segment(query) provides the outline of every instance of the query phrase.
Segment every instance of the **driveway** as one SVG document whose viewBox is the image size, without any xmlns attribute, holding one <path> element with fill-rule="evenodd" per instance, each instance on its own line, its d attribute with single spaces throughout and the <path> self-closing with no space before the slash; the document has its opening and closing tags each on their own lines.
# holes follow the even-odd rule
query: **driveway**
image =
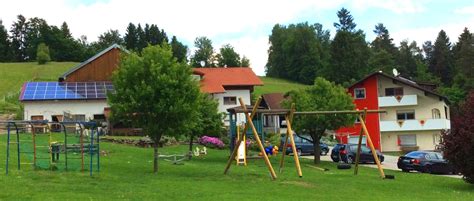
<svg viewBox="0 0 474 201">
<path fill-rule="evenodd" d="M 397 167 L 398 157 L 399 156 L 384 155 L 384 161 L 382 164 L 383 169 L 395 170 L 396 171 L 402 171 Z M 321 160 L 324 161 L 332 161 L 332 159 L 330 157 L 330 152 L 325 156 L 321 156 Z M 438 176 L 442 176 L 456 178 L 462 178 L 462 176 L 460 175 L 435 175 Z M 360 166 L 370 167 L 373 168 L 377 168 L 377 165 L 373 164 L 360 164 Z M 311 155 L 307 155 L 306 156 L 302 156 L 300 157 L 308 159 L 312 159 L 315 157 Z M 406 174 L 422 174 L 424 173 L 414 172 L 416 171 L 412 171 L 409 173 Z"/>
</svg>

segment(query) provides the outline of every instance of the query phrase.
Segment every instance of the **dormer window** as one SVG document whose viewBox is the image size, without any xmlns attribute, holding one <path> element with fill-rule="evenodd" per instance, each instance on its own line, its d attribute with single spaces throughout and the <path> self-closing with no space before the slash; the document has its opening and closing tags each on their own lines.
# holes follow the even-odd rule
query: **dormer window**
<svg viewBox="0 0 474 201">
<path fill-rule="evenodd" d="M 365 88 L 355 88 L 354 91 L 354 95 L 355 99 L 365 99 L 366 97 L 366 93 Z"/>
</svg>

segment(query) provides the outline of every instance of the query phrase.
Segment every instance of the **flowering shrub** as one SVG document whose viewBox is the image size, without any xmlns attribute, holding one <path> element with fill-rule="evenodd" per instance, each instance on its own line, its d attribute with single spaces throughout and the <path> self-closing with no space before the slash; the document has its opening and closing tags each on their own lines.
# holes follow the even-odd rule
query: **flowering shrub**
<svg viewBox="0 0 474 201">
<path fill-rule="evenodd" d="M 222 149 L 223 147 L 224 149 L 224 144 L 220 139 L 215 137 L 204 136 L 200 138 L 199 137 L 198 142 L 201 144 L 205 146 L 216 148 Z"/>
</svg>

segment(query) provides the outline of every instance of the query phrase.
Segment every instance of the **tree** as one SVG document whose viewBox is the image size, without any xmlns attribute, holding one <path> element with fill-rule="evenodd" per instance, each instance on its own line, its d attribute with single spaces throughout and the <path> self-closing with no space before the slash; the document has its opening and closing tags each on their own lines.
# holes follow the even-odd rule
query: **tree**
<svg viewBox="0 0 474 201">
<path fill-rule="evenodd" d="M 141 26 L 142 25 L 138 24 L 136 32 L 138 41 L 137 44 L 136 51 L 141 52 L 148 44 L 148 43 L 145 32 Z"/>
<path fill-rule="evenodd" d="M 66 22 L 63 22 L 61 26 L 61 28 L 60 28 L 64 38 L 73 38 L 69 28 Z"/>
<path fill-rule="evenodd" d="M 408 77 L 413 79 L 417 77 L 417 73 L 418 69 L 417 68 L 418 62 L 422 62 L 422 55 L 421 50 L 417 45 L 415 41 L 414 41 L 409 44 L 407 40 L 403 40 L 405 41 L 400 42 L 399 51 L 396 61 L 397 70 L 399 71 L 401 75 Z"/>
<path fill-rule="evenodd" d="M 45 64 L 51 60 L 49 51 L 49 47 L 44 44 L 45 43 L 40 43 L 37 48 L 36 59 L 39 65 Z"/>
<path fill-rule="evenodd" d="M 221 133 L 223 126 L 223 113 L 219 113 L 218 108 L 218 102 L 213 98 L 207 94 L 201 93 L 198 99 L 198 113 L 193 122 L 194 124 L 190 132 L 189 137 L 190 138 L 189 145 L 189 158 L 193 157 L 192 156 L 193 146 L 193 141 L 194 137 L 198 137 L 204 134 L 217 136 Z"/>
<path fill-rule="evenodd" d="M 465 181 L 474 184 L 474 155 L 471 153 L 474 153 L 474 125 L 474 91 L 471 91 L 469 96 L 461 106 L 459 112 L 456 113 L 452 119 L 451 124 L 451 130 L 443 133 L 443 137 L 444 153 L 446 159 L 452 164 L 453 164 L 456 170 L 457 171 L 462 174 Z"/>
<path fill-rule="evenodd" d="M 353 110 L 355 107 L 351 96 L 347 92 L 345 88 L 328 81 L 323 78 L 319 77 L 315 79 L 313 86 L 297 91 L 291 91 L 287 94 L 291 98 L 284 101 L 283 104 L 286 108 L 290 107 L 291 103 L 295 103 L 297 111 L 326 111 L 349 110 Z M 314 163 L 317 164 L 320 162 L 320 148 L 319 143 L 321 138 L 327 129 L 335 130 L 342 126 L 347 126 L 352 125 L 355 119 L 353 115 L 343 115 L 340 114 L 336 115 L 296 115 L 292 123 L 294 130 L 298 133 L 310 134 L 311 139 L 307 139 L 312 142 L 314 147 Z"/>
<path fill-rule="evenodd" d="M 220 54 L 219 52 L 220 57 L 218 59 L 218 66 L 221 67 L 227 66 L 228 67 L 237 67 L 241 66 L 241 62 L 240 55 L 236 52 L 235 51 L 233 46 L 229 44 L 224 44 L 220 49 Z"/>
<path fill-rule="evenodd" d="M 353 22 L 354 19 L 348 10 L 344 8 L 343 8 L 337 12 L 337 15 L 339 19 L 339 23 L 334 23 L 334 27 L 338 30 L 336 31 L 354 32 L 355 31 L 356 23 Z"/>
<path fill-rule="evenodd" d="M 176 36 L 173 36 L 171 41 L 170 44 L 170 45 L 172 49 L 173 55 L 177 60 L 179 62 L 187 62 L 187 54 L 188 50 L 187 46 L 186 46 L 177 40 Z M 152 26 L 153 28 L 153 25 Z"/>
<path fill-rule="evenodd" d="M 365 40 L 365 35 L 361 30 L 355 31 L 356 24 L 353 23 L 353 19 L 349 12 L 344 8 L 337 12 L 339 23 L 333 23 L 338 30 L 331 45 L 331 67 L 326 71 L 326 76 L 329 80 L 340 84 L 349 85 L 350 83 L 360 79 L 371 71 L 368 65 L 369 53 L 369 49 Z"/>
<path fill-rule="evenodd" d="M 118 30 L 109 30 L 105 32 L 98 37 L 98 41 L 92 44 L 93 48 L 98 52 L 114 44 L 117 44 L 122 45 L 124 42 Z"/>
<path fill-rule="evenodd" d="M 125 45 L 127 49 L 132 50 L 136 50 L 138 46 L 138 39 L 137 30 L 136 26 L 132 23 L 128 23 L 130 24 L 127 27 L 126 32 L 124 38 Z"/>
<path fill-rule="evenodd" d="M 382 71 L 386 73 L 390 73 L 395 66 L 395 62 L 394 59 L 391 54 L 386 51 L 382 49 L 378 51 L 373 53 L 372 54 L 368 62 L 368 63 L 371 68 L 372 69 L 378 71 Z"/>
<path fill-rule="evenodd" d="M 453 62 L 451 52 L 451 44 L 448 37 L 444 31 L 445 30 L 441 30 L 438 35 L 433 48 L 433 56 L 429 64 L 429 70 L 436 76 L 440 77 L 443 84 L 449 86 L 452 84 L 453 74 Z"/>
<path fill-rule="evenodd" d="M 268 60 L 266 66 L 266 72 L 267 76 L 287 79 L 306 84 L 311 84 L 316 76 L 320 75 L 322 71 L 326 69 L 329 63 L 329 56 L 327 46 L 324 45 L 324 36 L 320 35 L 326 33 L 322 29 L 322 25 L 318 24 L 310 25 L 307 23 L 300 23 L 298 24 L 291 24 L 287 26 L 281 25 L 275 25 L 269 38 L 270 46 L 268 52 Z"/>
<path fill-rule="evenodd" d="M 197 37 L 194 42 L 195 47 L 197 48 L 193 55 L 191 57 L 191 66 L 194 67 L 215 67 L 215 63 L 214 50 L 212 45 L 212 41 L 206 37 Z M 204 66 L 200 65 L 202 60 L 204 62 Z"/>
<path fill-rule="evenodd" d="M 240 62 L 241 65 L 239 66 L 244 67 L 250 67 L 251 63 L 250 65 L 250 60 L 245 56 L 243 56 Z"/>
<path fill-rule="evenodd" d="M 25 61 L 27 58 L 26 47 L 28 46 L 27 41 L 27 35 L 28 23 L 26 19 L 23 15 L 18 15 L 17 17 L 17 21 L 13 23 L 11 30 L 10 29 L 11 35 L 11 43 L 15 61 Z"/>
<path fill-rule="evenodd" d="M 456 73 L 455 80 L 455 84 L 458 84 L 463 90 L 468 91 L 474 89 L 474 37 L 472 33 L 466 28 L 465 28 L 463 32 L 459 37 L 457 44 L 453 48 L 454 52 L 454 56 L 455 72 Z"/>
<path fill-rule="evenodd" d="M 9 38 L 8 33 L 5 27 L 3 26 L 2 21 L 1 19 L 0 22 L 0 62 L 12 61 L 11 60 L 11 44 Z"/>
<path fill-rule="evenodd" d="M 141 57 L 134 53 L 128 54 L 123 57 L 119 67 L 112 79 L 115 89 L 115 93 L 110 93 L 108 99 L 112 109 L 112 113 L 115 119 L 126 119 L 131 121 L 134 126 L 139 127 L 143 129 L 144 134 L 150 136 L 154 143 L 154 172 L 158 172 L 158 144 L 162 136 L 177 136 L 184 133 L 188 133 L 190 128 L 197 114 L 197 110 L 199 94 L 199 89 L 198 82 L 192 78 L 192 73 L 191 68 L 184 63 L 177 62 L 173 55 L 170 47 L 166 43 L 163 47 L 157 46 L 150 46 L 143 49 Z"/>
</svg>

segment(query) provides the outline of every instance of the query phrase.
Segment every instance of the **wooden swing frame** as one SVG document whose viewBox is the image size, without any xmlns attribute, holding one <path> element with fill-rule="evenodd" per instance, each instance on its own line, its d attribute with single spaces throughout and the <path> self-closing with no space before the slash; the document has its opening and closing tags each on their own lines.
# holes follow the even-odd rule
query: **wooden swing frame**
<svg viewBox="0 0 474 201">
<path fill-rule="evenodd" d="M 365 135 L 380 174 L 381 179 L 385 179 L 386 177 L 380 161 L 366 126 L 367 114 L 372 113 L 384 113 L 387 111 L 379 110 L 367 110 L 367 107 L 362 110 L 328 111 L 318 111 L 296 112 L 294 102 L 291 106 L 291 110 L 271 112 L 260 111 L 259 113 L 263 113 L 285 115 L 285 119 L 287 124 L 287 130 L 281 158 L 279 166 L 279 172 L 282 172 L 284 163 L 286 148 L 288 144 L 288 138 L 292 149 L 297 173 L 300 178 L 302 177 L 302 172 L 298 154 L 296 148 L 294 138 L 294 133 L 291 125 L 293 120 L 294 115 L 320 115 L 355 114 L 357 119 L 359 119 L 361 126 L 358 142 L 354 172 L 354 176 L 358 174 L 358 170 L 360 159 L 360 155 L 363 135 Z M 252 120 L 256 113 L 262 99 L 262 97 L 259 97 L 256 102 L 250 114 L 241 97 L 239 100 L 240 104 L 247 121 L 242 132 L 237 132 L 237 139 L 243 139 L 248 128 L 251 128 L 257 144 L 263 156 L 263 158 L 273 180 L 275 180 L 277 177 L 269 159 L 265 152 L 265 150 Z M 230 167 L 237 154 L 238 148 L 243 140 L 237 140 L 231 155 L 225 167 L 224 174 L 227 174 Z"/>
</svg>

